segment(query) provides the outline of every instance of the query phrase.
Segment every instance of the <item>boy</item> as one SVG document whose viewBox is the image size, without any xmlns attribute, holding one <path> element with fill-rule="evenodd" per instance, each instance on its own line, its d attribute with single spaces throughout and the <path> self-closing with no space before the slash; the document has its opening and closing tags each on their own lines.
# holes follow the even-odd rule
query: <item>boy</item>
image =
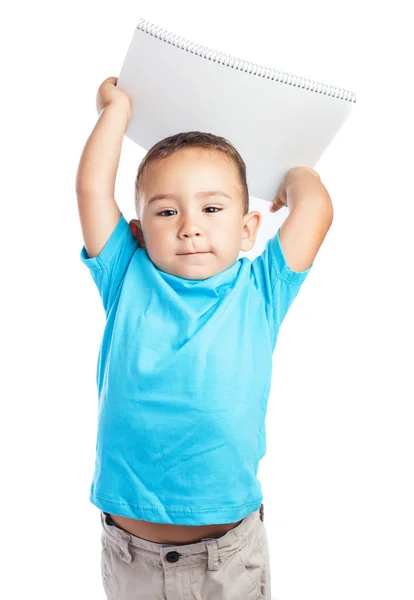
<svg viewBox="0 0 414 600">
<path fill-rule="evenodd" d="M 249 212 L 245 164 L 233 146 L 223 138 L 200 132 L 181 133 L 162 140 L 149 150 L 138 170 L 135 197 L 137 218 L 127 223 L 115 201 L 114 188 L 123 137 L 132 112 L 127 95 L 116 88 L 117 77 L 104 80 L 97 96 L 98 121 L 84 149 L 79 165 L 76 187 L 84 244 L 81 255 L 99 290 L 107 318 L 99 355 L 97 375 L 99 406 L 95 472 L 89 500 L 100 509 L 102 528 L 102 580 L 107 598 L 119 600 L 180 600 L 184 598 L 210 600 L 271 600 L 269 557 L 260 484 L 256 477 L 258 464 L 265 452 L 264 422 L 271 378 L 272 356 L 280 325 L 308 273 L 331 224 L 334 215 L 329 195 L 315 170 L 303 166 L 289 170 L 273 204 L 273 211 L 287 205 L 290 215 L 254 262 L 237 256 L 253 247 L 261 220 L 260 212 Z"/>
</svg>

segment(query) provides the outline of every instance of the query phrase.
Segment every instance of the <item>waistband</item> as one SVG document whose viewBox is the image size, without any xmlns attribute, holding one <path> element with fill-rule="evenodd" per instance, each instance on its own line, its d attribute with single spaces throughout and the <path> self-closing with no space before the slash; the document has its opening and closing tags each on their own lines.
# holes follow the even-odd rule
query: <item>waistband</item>
<svg viewBox="0 0 414 600">
<path fill-rule="evenodd" d="M 167 545 L 146 540 L 133 535 L 117 527 L 107 524 L 106 513 L 100 510 L 100 515 L 102 527 L 102 535 L 112 546 L 123 561 L 129 563 L 133 561 L 134 555 L 138 555 L 157 564 L 166 568 L 170 568 L 176 565 L 190 565 L 207 560 L 209 570 L 218 570 L 222 559 L 245 545 L 263 524 L 264 518 L 264 507 L 262 503 L 260 508 L 244 518 L 241 523 L 218 538 L 206 538 L 198 542 L 181 545 Z"/>
</svg>

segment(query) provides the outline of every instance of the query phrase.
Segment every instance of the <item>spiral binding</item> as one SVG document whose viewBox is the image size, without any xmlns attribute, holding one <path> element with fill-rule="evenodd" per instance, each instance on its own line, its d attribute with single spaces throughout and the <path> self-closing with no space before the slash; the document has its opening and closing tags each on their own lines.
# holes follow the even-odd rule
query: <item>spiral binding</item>
<svg viewBox="0 0 414 600">
<path fill-rule="evenodd" d="M 224 65 L 268 79 L 291 85 L 337 98 L 355 103 L 357 95 L 353 92 L 287 73 L 278 71 L 272 68 L 252 63 L 243 59 L 237 58 L 229 55 L 198 44 L 149 22 L 142 17 L 136 27 L 142 31 L 184 50 Z"/>
</svg>

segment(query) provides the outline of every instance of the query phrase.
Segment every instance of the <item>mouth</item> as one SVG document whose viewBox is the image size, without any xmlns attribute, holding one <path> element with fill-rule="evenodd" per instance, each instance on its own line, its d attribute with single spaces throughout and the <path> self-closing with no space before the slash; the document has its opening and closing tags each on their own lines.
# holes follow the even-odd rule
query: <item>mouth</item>
<svg viewBox="0 0 414 600">
<path fill-rule="evenodd" d="M 194 253 L 188 252 L 190 253 L 185 253 L 180 255 L 196 255 L 205 254 L 209 252 L 192 252 Z"/>
</svg>

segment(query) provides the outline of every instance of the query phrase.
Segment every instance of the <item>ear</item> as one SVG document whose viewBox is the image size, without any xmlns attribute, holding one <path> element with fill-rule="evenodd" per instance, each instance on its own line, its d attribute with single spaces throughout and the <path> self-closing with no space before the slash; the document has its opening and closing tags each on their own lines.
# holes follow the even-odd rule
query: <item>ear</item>
<svg viewBox="0 0 414 600">
<path fill-rule="evenodd" d="M 129 226 L 134 237 L 138 237 L 137 232 L 138 228 L 137 221 L 136 219 L 133 219 L 129 221 Z"/>
<path fill-rule="evenodd" d="M 257 211 L 253 211 L 244 216 L 244 233 L 242 238 L 241 249 L 243 251 L 248 251 L 253 247 L 256 240 L 257 233 L 260 226 L 262 220 L 261 213 Z"/>
<path fill-rule="evenodd" d="M 129 223 L 129 226 L 133 235 L 137 238 L 140 247 L 145 248 L 145 242 L 140 222 L 136 219 L 131 219 Z"/>
</svg>

